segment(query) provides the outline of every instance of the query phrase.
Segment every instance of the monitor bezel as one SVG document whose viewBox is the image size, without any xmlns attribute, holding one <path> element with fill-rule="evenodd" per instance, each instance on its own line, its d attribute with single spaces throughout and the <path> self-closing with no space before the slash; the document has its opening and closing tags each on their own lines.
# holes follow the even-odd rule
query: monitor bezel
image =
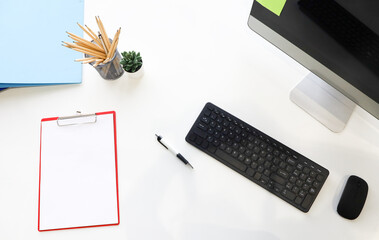
<svg viewBox="0 0 379 240">
<path fill-rule="evenodd" d="M 368 112 L 376 118 L 379 119 L 379 104 L 338 75 L 292 43 L 270 28 L 250 14 L 248 21 L 248 25 L 252 30 L 275 46 L 309 70 L 330 85 Z"/>
</svg>

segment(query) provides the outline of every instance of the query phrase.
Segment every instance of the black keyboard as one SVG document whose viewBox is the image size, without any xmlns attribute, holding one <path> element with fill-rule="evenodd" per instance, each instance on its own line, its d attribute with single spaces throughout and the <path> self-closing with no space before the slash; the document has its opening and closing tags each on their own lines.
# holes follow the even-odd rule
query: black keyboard
<svg viewBox="0 0 379 240">
<path fill-rule="evenodd" d="M 253 127 L 211 103 L 207 103 L 197 119 L 186 137 L 186 141 L 257 184 L 304 212 L 308 212 L 327 178 L 329 174 L 328 170 Z"/>
</svg>

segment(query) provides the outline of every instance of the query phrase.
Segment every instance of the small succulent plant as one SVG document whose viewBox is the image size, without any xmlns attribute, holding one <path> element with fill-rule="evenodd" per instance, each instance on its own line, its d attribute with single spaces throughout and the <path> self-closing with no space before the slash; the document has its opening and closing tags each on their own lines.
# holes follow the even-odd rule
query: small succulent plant
<svg viewBox="0 0 379 240">
<path fill-rule="evenodd" d="M 125 51 L 121 53 L 121 54 L 123 58 L 121 59 L 120 63 L 125 71 L 131 73 L 133 73 L 137 71 L 141 68 L 142 64 L 142 59 L 139 52 L 137 53 L 134 51 L 133 51 L 125 52 Z"/>
</svg>

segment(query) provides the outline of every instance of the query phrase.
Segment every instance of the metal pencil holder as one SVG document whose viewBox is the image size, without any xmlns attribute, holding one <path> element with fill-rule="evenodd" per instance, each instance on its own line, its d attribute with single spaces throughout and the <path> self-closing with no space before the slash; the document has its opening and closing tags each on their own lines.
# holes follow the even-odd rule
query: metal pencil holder
<svg viewBox="0 0 379 240">
<path fill-rule="evenodd" d="M 90 63 L 98 72 L 103 79 L 110 80 L 115 80 L 121 77 L 124 73 L 123 69 L 120 63 L 121 59 L 121 56 L 117 49 L 116 49 L 115 53 L 111 60 L 108 62 L 104 64 L 102 63 L 98 65 L 95 68 L 94 64 L 96 63 L 92 62 Z M 85 57 L 92 57 L 92 56 L 85 54 Z M 110 41 L 112 42 L 111 38 Z"/>
</svg>

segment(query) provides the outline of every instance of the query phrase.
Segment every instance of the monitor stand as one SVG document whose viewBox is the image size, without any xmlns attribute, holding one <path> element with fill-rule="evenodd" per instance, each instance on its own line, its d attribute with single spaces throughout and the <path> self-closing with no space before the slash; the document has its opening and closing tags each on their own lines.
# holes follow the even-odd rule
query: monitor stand
<svg viewBox="0 0 379 240">
<path fill-rule="evenodd" d="M 309 73 L 290 93 L 290 99 L 309 114 L 332 131 L 337 133 L 342 131 L 345 127 L 356 105 L 356 104 L 349 99 L 334 88 L 332 87 L 313 73 Z"/>
</svg>

